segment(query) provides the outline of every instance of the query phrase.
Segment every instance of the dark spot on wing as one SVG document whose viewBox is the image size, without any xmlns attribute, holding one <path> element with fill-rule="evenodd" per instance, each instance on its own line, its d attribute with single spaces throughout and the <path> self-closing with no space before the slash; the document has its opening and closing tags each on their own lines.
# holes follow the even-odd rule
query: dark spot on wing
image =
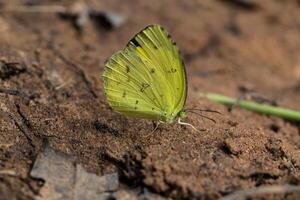
<svg viewBox="0 0 300 200">
<path fill-rule="evenodd" d="M 154 110 L 153 106 L 152 109 L 153 110 Z"/>
<path fill-rule="evenodd" d="M 157 49 L 159 48 L 155 45 L 153 45 L 154 49 L 158 50 Z"/>
<path fill-rule="evenodd" d="M 151 86 L 147 83 L 142 83 L 142 86 L 140 90 L 142 92 L 146 91 L 144 90 L 146 89 Z"/>
<path fill-rule="evenodd" d="M 172 68 L 166 72 L 170 73 L 176 73 L 178 71 L 174 68 Z"/>
<path fill-rule="evenodd" d="M 144 32 L 146 31 L 143 31 L 139 33 L 140 36 L 147 37 L 146 33 Z"/>
<path fill-rule="evenodd" d="M 126 96 L 126 91 L 124 91 L 122 97 L 125 98 Z"/>
<path fill-rule="evenodd" d="M 129 73 L 130 71 L 130 70 L 129 66 L 126 66 L 126 73 Z"/>
<path fill-rule="evenodd" d="M 137 107 L 135 105 L 134 109 L 137 110 Z"/>
<path fill-rule="evenodd" d="M 155 73 L 155 69 L 153 68 L 151 68 L 150 73 Z"/>
<path fill-rule="evenodd" d="M 135 104 L 139 104 L 137 103 L 140 101 L 136 100 Z"/>
<path fill-rule="evenodd" d="M 134 38 L 130 41 L 137 47 L 141 47 L 141 46 L 135 38 Z"/>
</svg>

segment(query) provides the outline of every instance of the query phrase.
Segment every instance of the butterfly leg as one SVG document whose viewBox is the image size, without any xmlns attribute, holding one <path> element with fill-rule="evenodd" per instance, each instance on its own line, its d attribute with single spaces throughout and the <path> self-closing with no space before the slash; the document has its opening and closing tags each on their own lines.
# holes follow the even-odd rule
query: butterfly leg
<svg viewBox="0 0 300 200">
<path fill-rule="evenodd" d="M 197 132 L 205 131 L 207 129 L 201 129 L 199 130 L 197 129 L 191 124 L 184 122 L 181 121 L 181 118 L 178 118 L 178 124 L 182 125 L 189 126 L 194 130 Z"/>
<path fill-rule="evenodd" d="M 151 133 L 151 134 L 155 132 L 157 129 L 160 123 L 160 121 L 155 122 L 154 120 L 153 123 L 154 128 Z"/>
</svg>

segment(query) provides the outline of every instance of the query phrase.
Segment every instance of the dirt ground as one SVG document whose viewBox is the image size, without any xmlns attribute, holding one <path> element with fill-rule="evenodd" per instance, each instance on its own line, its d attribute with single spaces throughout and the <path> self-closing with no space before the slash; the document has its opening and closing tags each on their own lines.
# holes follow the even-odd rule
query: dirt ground
<svg viewBox="0 0 300 200">
<path fill-rule="evenodd" d="M 158 194 L 163 198 L 186 199 L 218 199 L 239 190 L 268 185 L 300 185 L 300 131 L 299 124 L 286 121 L 275 117 L 265 116 L 237 108 L 230 111 L 224 106 L 199 97 L 199 92 L 215 92 L 240 98 L 245 92 L 250 92 L 284 107 L 300 110 L 300 2 L 296 0 L 279 1 L 273 0 L 258 1 L 234 0 L 196 0 L 184 1 L 160 0 L 146 1 L 128 0 L 122 1 L 112 0 L 90 0 L 86 1 L 91 7 L 106 11 L 112 11 L 124 16 L 125 22 L 120 26 L 112 29 L 106 24 L 89 21 L 80 30 L 75 28 L 71 17 L 63 17 L 56 13 L 31 13 L 18 11 L 4 12 L 5 8 L 26 2 L 31 5 L 72 5 L 75 1 L 68 0 L 58 1 L 19 1 L 0 2 L 0 52 L 0 199 L 35 199 L 43 185 L 28 174 L 45 141 L 54 149 L 72 156 L 88 171 L 101 175 L 112 172 L 119 172 L 122 187 L 128 190 L 139 188 Z M 129 40 L 140 30 L 146 26 L 157 22 L 167 29 L 181 50 L 185 62 L 188 79 L 188 95 L 186 107 L 193 107 L 216 110 L 223 114 L 204 113 L 217 121 L 215 123 L 190 113 L 186 120 L 197 127 L 207 129 L 201 133 L 175 123 L 161 126 L 152 134 L 153 124 L 148 120 L 128 118 L 112 111 L 107 104 L 104 94 L 101 77 L 105 62 L 114 52 L 123 48 Z M 300 199 L 300 193 L 282 193 L 280 194 L 256 195 L 251 199 Z"/>
</svg>

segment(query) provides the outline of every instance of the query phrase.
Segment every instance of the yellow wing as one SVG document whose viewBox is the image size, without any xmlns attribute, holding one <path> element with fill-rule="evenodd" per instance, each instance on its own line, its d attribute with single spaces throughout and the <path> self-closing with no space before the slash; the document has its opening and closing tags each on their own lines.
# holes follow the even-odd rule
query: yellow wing
<svg viewBox="0 0 300 200">
<path fill-rule="evenodd" d="M 152 25 L 147 27 L 135 36 L 127 45 L 124 49 L 118 52 L 111 57 L 105 66 L 105 70 L 103 74 L 103 79 L 104 87 L 108 102 L 113 109 L 126 115 L 137 117 L 154 119 L 169 122 L 173 121 L 177 115 L 183 108 L 186 98 L 187 89 L 185 68 L 178 49 L 175 44 L 171 39 L 168 33 L 160 25 Z"/>
</svg>

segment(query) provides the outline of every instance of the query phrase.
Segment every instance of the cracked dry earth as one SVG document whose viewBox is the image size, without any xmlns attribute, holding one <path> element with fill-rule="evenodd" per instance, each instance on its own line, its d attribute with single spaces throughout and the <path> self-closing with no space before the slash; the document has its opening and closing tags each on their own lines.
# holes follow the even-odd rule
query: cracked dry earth
<svg viewBox="0 0 300 200">
<path fill-rule="evenodd" d="M 199 97 L 199 92 L 216 92 L 237 97 L 248 91 L 275 102 L 281 106 L 300 110 L 300 37 L 300 2 L 295 0 L 283 1 L 233 1 L 226 0 L 206 1 L 134 1 L 97 1 L 88 0 L 88 5 L 105 10 L 112 10 L 126 16 L 126 20 L 122 26 L 112 30 L 90 23 L 86 24 L 80 33 L 75 29 L 69 21 L 54 13 L 0 12 L 0 199 L 35 199 L 43 186 L 40 181 L 30 177 L 30 171 L 37 156 L 42 150 L 43 141 L 47 140 L 51 148 L 72 156 L 88 171 L 101 175 L 118 172 L 122 187 L 131 190 L 135 188 L 144 188 L 159 195 L 163 199 L 217 199 L 239 190 L 268 185 L 300 185 L 300 141 L 299 124 L 286 121 L 275 117 L 265 116 L 236 108 L 229 112 L 227 108 Z M 185 61 L 189 85 L 188 99 L 186 107 L 195 107 L 216 110 L 223 114 L 206 114 L 217 122 L 212 122 L 191 113 L 186 120 L 198 127 L 207 129 L 202 134 L 176 124 L 163 125 L 152 134 L 153 125 L 151 121 L 125 117 L 112 111 L 105 100 L 100 76 L 106 60 L 116 51 L 122 48 L 134 34 L 147 25 L 158 22 L 169 31 L 181 50 Z M 252 199 L 300 199 L 300 192 L 252 196 Z M 74 2 L 65 0 L 63 5 L 69 5 Z M 15 0 L 10 3 L 23 3 Z M 40 1 L 46 4 L 55 2 Z"/>
</svg>

